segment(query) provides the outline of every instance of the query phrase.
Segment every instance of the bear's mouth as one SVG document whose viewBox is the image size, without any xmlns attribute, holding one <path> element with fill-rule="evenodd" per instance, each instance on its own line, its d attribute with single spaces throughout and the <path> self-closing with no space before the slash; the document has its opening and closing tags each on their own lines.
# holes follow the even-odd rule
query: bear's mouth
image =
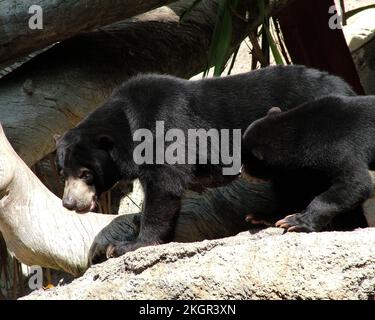
<svg viewBox="0 0 375 320">
<path fill-rule="evenodd" d="M 97 191 L 94 185 L 89 185 L 82 179 L 76 177 L 70 176 L 66 178 L 65 182 L 63 198 L 63 204 L 67 209 L 72 210 L 78 213 L 86 213 L 95 210 L 97 207 L 98 196 Z"/>
<path fill-rule="evenodd" d="M 76 208 L 76 212 L 81 214 L 84 213 L 90 212 L 96 209 L 98 205 L 97 200 L 97 196 L 95 195 L 92 199 L 89 205 L 83 208 Z"/>
<path fill-rule="evenodd" d="M 94 198 L 91 202 L 89 211 L 92 211 L 96 209 L 97 205 L 97 202 Z"/>
</svg>

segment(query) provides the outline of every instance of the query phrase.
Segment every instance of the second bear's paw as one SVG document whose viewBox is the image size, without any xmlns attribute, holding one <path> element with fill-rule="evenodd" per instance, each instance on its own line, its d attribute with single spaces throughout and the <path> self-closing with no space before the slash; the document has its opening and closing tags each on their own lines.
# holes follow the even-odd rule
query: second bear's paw
<svg viewBox="0 0 375 320">
<path fill-rule="evenodd" d="M 247 214 L 245 217 L 245 221 L 254 225 L 261 225 L 270 226 L 274 224 L 271 222 L 261 218 L 256 215 L 252 214 Z"/>
<path fill-rule="evenodd" d="M 136 242 L 120 242 L 122 243 L 115 244 L 111 244 L 107 247 L 106 254 L 107 259 L 121 256 L 128 252 L 133 251 L 139 248 L 145 246 L 140 243 Z"/>
<path fill-rule="evenodd" d="M 303 216 L 302 218 L 300 214 L 291 214 L 293 215 L 289 215 L 282 219 L 276 222 L 275 226 L 278 227 L 285 229 L 286 232 L 312 232 L 316 231 L 316 230 L 304 221 Z"/>
<path fill-rule="evenodd" d="M 138 249 L 138 248 L 160 244 L 158 243 L 153 243 L 137 241 L 132 241 L 134 242 L 120 242 L 115 244 L 111 244 L 107 247 L 106 254 L 107 259 L 121 256 L 128 252 L 134 251 Z"/>
</svg>

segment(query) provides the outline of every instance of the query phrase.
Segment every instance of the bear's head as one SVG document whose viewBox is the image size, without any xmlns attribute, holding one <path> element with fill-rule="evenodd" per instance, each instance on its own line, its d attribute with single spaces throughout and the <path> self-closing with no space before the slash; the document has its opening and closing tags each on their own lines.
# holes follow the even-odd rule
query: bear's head
<svg viewBox="0 0 375 320">
<path fill-rule="evenodd" d="M 268 127 L 273 125 L 269 120 L 280 114 L 282 112 L 280 108 L 276 107 L 273 107 L 268 110 L 267 115 L 251 123 L 243 135 L 242 140 L 242 154 L 243 170 L 244 174 L 252 178 L 257 178 L 267 180 L 271 179 L 272 176 L 270 168 L 268 168 L 267 164 L 271 159 L 267 156 L 269 152 L 270 144 L 271 143 L 264 133 L 272 131 Z"/>
<path fill-rule="evenodd" d="M 82 213 L 94 210 L 98 199 L 102 192 L 109 190 L 116 182 L 120 180 L 120 174 L 119 169 L 111 153 L 114 146 L 113 141 L 109 135 L 102 135 L 83 133 L 77 128 L 68 131 L 62 137 L 54 136 L 56 143 L 56 164 L 60 176 L 65 182 L 64 192 L 62 202 L 67 209 Z"/>
</svg>

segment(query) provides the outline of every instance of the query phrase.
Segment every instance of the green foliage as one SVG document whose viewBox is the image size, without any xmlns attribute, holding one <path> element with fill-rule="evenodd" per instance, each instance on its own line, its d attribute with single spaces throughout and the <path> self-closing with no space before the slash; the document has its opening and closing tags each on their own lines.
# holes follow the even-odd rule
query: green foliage
<svg viewBox="0 0 375 320">
<path fill-rule="evenodd" d="M 214 76 L 220 76 L 223 71 L 225 67 L 226 62 L 229 57 L 232 35 L 232 15 L 231 8 L 236 8 L 238 4 L 239 0 L 219 0 L 219 4 L 217 17 L 210 48 L 209 55 L 208 64 L 214 66 Z"/>
<path fill-rule="evenodd" d="M 239 0 L 218 0 L 218 9 L 213 34 L 211 40 L 208 56 L 207 66 L 203 76 L 206 76 L 211 66 L 214 66 L 214 76 L 220 76 L 224 69 L 227 61 L 230 55 L 232 35 L 232 9 L 236 9 L 239 3 Z M 183 12 L 180 17 L 180 21 L 184 20 L 202 0 L 195 0 L 189 8 Z"/>
<path fill-rule="evenodd" d="M 231 46 L 233 26 L 232 23 L 233 15 L 233 11 L 236 10 L 241 0 L 218 0 L 218 7 L 214 30 L 211 40 L 206 69 L 203 75 L 207 77 L 210 67 L 214 66 L 214 76 L 220 76 L 224 70 L 232 49 Z M 277 64 L 284 64 L 282 56 L 268 26 L 268 19 L 265 9 L 265 0 L 257 0 L 257 2 L 259 13 L 262 23 L 262 30 L 265 32 L 260 32 L 258 36 L 262 34 L 265 38 L 264 40 L 271 51 Z M 195 0 L 188 9 L 184 11 L 179 20 L 183 21 L 194 9 L 202 0 Z M 228 74 L 230 74 L 234 64 L 239 47 L 235 49 L 230 64 Z"/>
<path fill-rule="evenodd" d="M 260 15 L 262 23 L 262 28 L 264 29 L 268 44 L 271 50 L 275 60 L 276 64 L 284 64 L 281 53 L 280 52 L 275 41 L 274 40 L 272 36 L 267 23 L 266 24 L 266 19 L 269 19 L 268 18 L 265 13 L 265 9 L 264 0 L 257 0 Z"/>
<path fill-rule="evenodd" d="M 231 62 L 229 67 L 227 75 L 230 75 L 232 70 L 234 66 L 235 61 L 240 48 L 239 45 L 234 52 L 232 56 Z"/>
</svg>

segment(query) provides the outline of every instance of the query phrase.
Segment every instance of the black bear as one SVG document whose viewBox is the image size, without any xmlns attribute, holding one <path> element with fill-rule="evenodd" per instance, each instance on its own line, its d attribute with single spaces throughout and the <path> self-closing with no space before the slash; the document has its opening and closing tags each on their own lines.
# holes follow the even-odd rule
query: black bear
<svg viewBox="0 0 375 320">
<path fill-rule="evenodd" d="M 346 82 L 335 76 L 301 66 L 276 66 L 232 76 L 191 81 L 164 75 L 139 75 L 124 83 L 108 100 L 74 128 L 65 133 L 57 142 L 57 164 L 59 172 L 65 179 L 63 206 L 81 213 L 92 210 L 100 193 L 110 188 L 118 181 L 140 179 L 145 193 L 145 201 L 139 234 L 136 240 L 114 244 L 108 248 L 108 256 L 118 256 L 143 246 L 167 242 L 170 238 L 176 215 L 179 211 L 183 194 L 188 189 L 203 191 L 205 187 L 215 187 L 227 184 L 237 177 L 240 168 L 236 167 L 229 173 L 223 174 L 223 170 L 228 169 L 228 157 L 222 158 L 223 152 L 233 149 L 232 154 L 233 163 L 240 158 L 240 150 L 235 148 L 235 139 L 236 131 L 245 130 L 251 122 L 264 116 L 271 105 L 281 105 L 287 110 L 297 106 L 302 103 L 332 93 L 347 95 L 355 94 Z M 199 138 L 192 143 L 183 143 L 193 129 L 207 133 L 206 148 L 196 149 Z M 225 130 L 233 130 L 227 136 L 228 145 L 222 145 L 223 139 L 218 142 L 216 136 Z M 173 161 L 166 163 L 159 160 L 168 154 Z M 158 128 L 162 124 L 162 129 L 176 134 L 163 135 Z M 187 163 L 183 160 L 181 155 L 187 155 Z M 138 153 L 140 144 L 145 148 Z"/>
<path fill-rule="evenodd" d="M 304 175 L 305 184 L 309 184 L 310 180 L 318 176 L 327 188 L 317 194 L 306 208 L 301 212 L 290 215 L 278 221 L 275 225 L 290 231 L 303 231 L 310 232 L 323 230 L 331 220 L 340 213 L 348 212 L 370 197 L 373 191 L 372 181 L 368 171 L 375 168 L 375 96 L 362 96 L 352 97 L 331 95 L 303 104 L 297 108 L 284 112 L 276 107 L 271 108 L 266 116 L 253 122 L 245 132 L 243 138 L 242 147 L 246 156 L 243 167 L 245 172 L 260 178 L 274 178 L 282 174 L 286 176 Z"/>
</svg>

